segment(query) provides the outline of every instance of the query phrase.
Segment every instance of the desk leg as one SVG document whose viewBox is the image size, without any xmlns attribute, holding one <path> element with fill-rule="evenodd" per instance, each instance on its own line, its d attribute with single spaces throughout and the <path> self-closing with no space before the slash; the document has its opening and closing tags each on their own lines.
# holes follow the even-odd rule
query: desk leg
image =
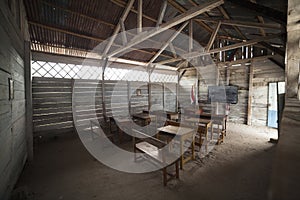
<svg viewBox="0 0 300 200">
<path fill-rule="evenodd" d="M 177 160 L 175 164 L 176 166 L 176 178 L 179 179 L 179 161 Z"/>
<path fill-rule="evenodd" d="M 183 142 L 181 138 L 180 140 L 180 156 L 181 154 L 180 161 L 180 168 L 182 171 L 184 162 L 184 157 L 183 152 L 184 154 L 183 149 Z"/>
<path fill-rule="evenodd" d="M 193 136 L 192 141 L 192 159 L 195 160 L 195 139 Z"/>
</svg>

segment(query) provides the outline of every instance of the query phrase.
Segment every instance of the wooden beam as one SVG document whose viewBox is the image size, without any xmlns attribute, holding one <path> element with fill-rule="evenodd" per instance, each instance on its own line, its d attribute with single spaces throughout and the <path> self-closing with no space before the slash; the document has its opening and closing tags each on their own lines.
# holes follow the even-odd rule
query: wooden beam
<svg viewBox="0 0 300 200">
<path fill-rule="evenodd" d="M 101 42 L 105 41 L 104 39 L 95 37 L 94 36 L 90 36 L 82 34 L 79 34 L 71 31 L 65 30 L 58 28 L 42 24 L 31 21 L 28 21 L 28 24 L 31 25 L 36 26 L 53 31 L 59 32 L 62 33 L 74 36 L 91 40 L 99 42 Z M 144 53 L 154 55 L 155 53 L 140 49 L 132 48 L 131 49 L 133 50 Z M 114 43 L 113 42 L 113 46 L 120 47 L 122 46 Z M 171 56 L 161 54 L 165 57 L 171 58 Z M 151 40 L 151 42 L 157 42 L 152 40 Z M 56 47 L 54 48 L 58 48 L 60 47 Z M 52 45 L 47 45 L 50 46 Z"/>
<path fill-rule="evenodd" d="M 172 0 L 168 0 L 169 4 L 171 5 L 181 13 L 183 13 L 187 11 L 187 9 L 186 9 L 176 2 L 177 1 Z M 198 21 L 197 23 L 205 30 L 210 33 L 214 31 L 213 30 L 211 27 L 204 23 L 200 21 L 200 22 Z M 193 6 L 197 6 L 199 5 L 195 5 Z"/>
<path fill-rule="evenodd" d="M 277 38 L 281 36 L 281 34 L 274 34 L 276 35 L 265 36 L 267 37 L 262 37 L 246 41 L 247 42 L 243 42 L 230 45 L 218 48 L 212 49 L 206 53 L 207 52 L 194 52 L 187 54 L 183 55 L 182 57 L 186 59 L 188 59 L 196 57 L 203 55 L 207 55 L 207 53 L 212 54 L 212 53 L 216 53 L 230 50 L 238 48 L 245 46 L 253 45 L 260 42 L 272 39 Z"/>
<path fill-rule="evenodd" d="M 120 22 L 119 22 L 121 26 L 121 33 L 122 41 L 123 45 L 126 45 L 128 42 L 126 34 L 126 31 L 124 23 L 121 19 Z"/>
<path fill-rule="evenodd" d="M 161 64 L 162 65 L 175 62 L 183 60 L 183 58 L 182 58 L 176 57 L 178 58 L 173 58 L 161 61 L 156 64 Z"/>
<path fill-rule="evenodd" d="M 120 7 L 121 7 L 125 8 L 127 3 L 125 2 L 127 1 L 117 0 L 110 0 L 111 2 Z M 142 17 L 156 23 L 157 21 L 157 20 L 147 15 L 143 14 L 142 16 L 144 16 Z M 130 10 L 132 12 L 136 14 L 138 14 L 138 11 L 132 7 Z"/>
<path fill-rule="evenodd" d="M 138 8 L 137 23 L 137 32 L 138 34 L 142 32 L 142 21 L 143 15 L 142 17 L 143 11 L 143 0 L 138 0 Z"/>
<path fill-rule="evenodd" d="M 112 45 L 113 44 L 116 37 L 119 32 L 121 27 L 119 22 L 118 24 L 115 28 L 113 33 L 109 40 L 109 41 L 105 48 L 103 52 L 103 55 L 106 55 L 110 49 Z M 135 0 L 129 0 L 129 1 L 120 19 L 120 21 L 125 21 L 129 13 L 129 12 L 132 7 Z"/>
<path fill-rule="evenodd" d="M 238 43 L 226 46 L 219 48 L 212 49 L 208 52 L 211 53 L 217 53 L 222 51 L 226 51 L 238 48 L 245 46 L 252 45 L 265 40 L 269 39 L 273 39 L 278 37 L 278 35 L 274 36 L 274 35 L 271 36 L 258 38 L 256 39 L 249 40 L 245 42 Z"/>
<path fill-rule="evenodd" d="M 219 21 L 213 33 L 212 34 L 208 43 L 205 50 L 208 51 L 210 50 L 212 46 L 218 32 L 221 25 L 221 21 L 220 23 Z"/>
<path fill-rule="evenodd" d="M 167 2 L 168 4 L 167 0 L 163 0 L 160 10 L 159 16 L 157 21 L 156 26 L 157 27 L 162 23 L 165 13 L 167 6 Z"/>
<path fill-rule="evenodd" d="M 188 22 L 185 22 L 170 38 L 168 40 L 155 55 L 150 59 L 149 64 L 154 62 L 160 55 L 169 45 L 180 33 L 183 29 L 187 26 Z"/>
<path fill-rule="evenodd" d="M 240 27 L 252 28 L 275 29 L 279 29 L 283 30 L 284 27 L 282 25 L 273 23 L 262 23 L 246 21 L 230 20 L 224 20 L 217 18 L 216 19 L 212 18 L 211 18 L 200 17 L 194 20 L 199 21 L 204 21 L 217 23 L 220 22 L 225 25 L 237 26 Z"/>
<path fill-rule="evenodd" d="M 250 2 L 251 1 L 231 0 L 227 0 L 227 1 L 240 6 L 256 12 L 260 15 L 270 19 L 274 21 L 284 25 L 285 26 L 287 22 L 287 16 L 283 13 L 279 11 L 265 6 Z"/>
<path fill-rule="evenodd" d="M 162 65 L 175 62 L 182 60 L 191 59 L 197 57 L 206 55 L 214 53 L 222 52 L 238 48 L 245 46 L 253 45 L 262 41 L 273 39 L 281 36 L 281 34 L 276 34 L 271 36 L 261 37 L 256 39 L 248 40 L 249 41 L 234 44 L 218 48 L 212 49 L 207 52 L 202 51 L 198 52 L 193 52 L 182 55 L 181 58 L 173 58 L 168 60 L 164 60 L 156 64 L 162 64 Z"/>
<path fill-rule="evenodd" d="M 193 22 L 191 19 L 189 22 L 189 52 L 192 52 L 193 48 Z"/>
<path fill-rule="evenodd" d="M 186 72 L 188 70 L 183 70 L 183 71 L 179 76 L 178 81 L 180 81 Z"/>
<path fill-rule="evenodd" d="M 241 59 L 234 61 L 219 62 L 215 64 L 218 65 L 220 67 L 230 67 L 234 65 L 246 63 L 252 62 L 253 61 L 257 61 L 269 59 L 275 56 L 273 55 L 269 55 L 265 56 L 259 56 L 251 58 L 245 59 Z"/>
<path fill-rule="evenodd" d="M 249 68 L 249 82 L 248 99 L 247 120 L 247 125 L 251 126 L 252 124 L 252 107 L 253 91 L 253 85 L 254 69 L 253 62 L 251 62 L 251 64 Z"/>
<path fill-rule="evenodd" d="M 174 58 L 178 58 L 177 57 L 176 51 L 173 44 L 172 45 L 172 41 L 169 45 L 169 46 Z"/>
<path fill-rule="evenodd" d="M 125 46 L 118 49 L 107 55 L 112 56 L 113 56 L 122 52 L 128 49 L 133 46 L 138 44 L 158 34 L 181 23 L 189 20 L 199 15 L 204 12 L 208 11 L 222 4 L 223 4 L 223 0 L 211 0 L 208 2 L 204 3 L 200 6 L 192 8 L 185 13 L 182 14 L 178 16 L 163 24 L 156 29 L 153 29 L 144 34 L 142 33 L 138 35 L 135 39 L 130 42 Z"/>
</svg>

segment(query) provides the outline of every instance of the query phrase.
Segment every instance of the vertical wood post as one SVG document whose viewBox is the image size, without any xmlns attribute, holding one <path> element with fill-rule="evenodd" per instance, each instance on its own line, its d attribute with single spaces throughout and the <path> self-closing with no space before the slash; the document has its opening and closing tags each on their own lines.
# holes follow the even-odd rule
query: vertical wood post
<svg viewBox="0 0 300 200">
<path fill-rule="evenodd" d="M 24 46 L 25 53 L 24 54 L 24 58 L 25 78 L 25 89 L 26 109 L 26 137 L 27 153 L 28 159 L 29 161 L 33 161 L 33 154 L 34 156 L 33 149 L 33 119 L 32 114 L 33 116 L 32 110 L 33 112 L 32 99 L 32 84 L 31 65 L 31 56 L 30 45 L 30 41 L 25 41 Z"/>
<path fill-rule="evenodd" d="M 249 125 L 249 126 L 253 123 L 251 122 L 252 120 L 252 104 L 253 88 L 253 62 L 251 62 L 251 64 L 249 68 L 249 87 L 248 100 L 248 104 L 247 121 L 247 125 Z"/>
<path fill-rule="evenodd" d="M 105 98 L 105 71 L 108 64 L 108 58 L 106 58 L 104 62 L 104 64 L 102 68 L 102 103 L 103 115 L 105 122 L 107 119 L 106 111 Z"/>
<path fill-rule="evenodd" d="M 165 85 L 166 84 L 162 83 L 162 95 L 163 107 L 163 111 L 165 108 Z"/>
</svg>

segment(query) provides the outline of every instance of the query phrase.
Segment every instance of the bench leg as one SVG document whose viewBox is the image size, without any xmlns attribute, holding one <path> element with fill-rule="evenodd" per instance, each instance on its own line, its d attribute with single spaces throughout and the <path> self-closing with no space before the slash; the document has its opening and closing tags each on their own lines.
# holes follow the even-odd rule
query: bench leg
<svg viewBox="0 0 300 200">
<path fill-rule="evenodd" d="M 177 160 L 175 164 L 176 170 L 176 178 L 179 179 L 179 161 Z"/>
<path fill-rule="evenodd" d="M 167 184 L 167 167 L 164 167 L 163 170 L 163 183 L 165 187 Z"/>
</svg>

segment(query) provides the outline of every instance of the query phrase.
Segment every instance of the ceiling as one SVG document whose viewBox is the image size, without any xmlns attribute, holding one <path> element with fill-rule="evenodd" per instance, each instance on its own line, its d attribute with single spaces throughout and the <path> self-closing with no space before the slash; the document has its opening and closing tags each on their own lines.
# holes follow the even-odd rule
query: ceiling
<svg viewBox="0 0 300 200">
<path fill-rule="evenodd" d="M 87 52 L 91 51 L 101 43 L 112 36 L 128 3 L 126 0 L 24 0 L 28 19 L 30 36 L 32 44 L 32 50 L 35 51 L 84 57 Z M 265 49 L 268 54 L 276 54 L 273 61 L 282 64 L 285 50 L 287 1 L 277 0 L 225 0 L 224 4 L 200 15 L 193 19 L 193 39 L 205 48 L 208 43 L 210 38 L 217 26 L 219 21 L 222 21 L 221 25 L 214 40 L 216 45 L 220 41 L 226 45 L 230 45 L 276 34 L 283 34 L 279 36 L 265 41 L 255 43 L 256 48 Z M 139 48 L 138 45 L 132 47 L 129 52 L 119 57 L 126 59 L 148 63 L 157 53 L 161 45 L 171 37 L 170 33 L 160 33 L 148 41 L 153 44 L 157 44 L 146 48 Z M 167 22 L 190 9 L 208 2 L 208 0 L 168 0 L 166 10 L 163 17 L 162 24 Z M 155 27 L 160 14 L 163 0 L 143 0 L 142 8 L 143 12 L 142 27 Z M 137 26 L 137 20 L 138 0 L 135 0 L 133 7 L 124 21 L 124 26 L 126 30 L 135 29 Z M 188 41 L 178 40 L 174 40 L 172 43 L 176 52 L 188 50 Z M 172 59 L 175 55 L 166 49 L 157 57 L 156 62 Z M 121 40 L 115 39 L 111 47 L 110 51 L 120 48 L 123 44 Z M 131 31 L 127 36 L 128 41 L 135 37 L 135 32 Z M 189 36 L 189 24 L 181 31 Z M 182 24 L 178 24 L 172 28 L 177 31 Z M 176 61 L 167 65 L 175 66 L 181 61 Z M 243 22 L 252 26 L 243 26 Z M 259 24 L 264 24 L 262 29 Z"/>
</svg>

